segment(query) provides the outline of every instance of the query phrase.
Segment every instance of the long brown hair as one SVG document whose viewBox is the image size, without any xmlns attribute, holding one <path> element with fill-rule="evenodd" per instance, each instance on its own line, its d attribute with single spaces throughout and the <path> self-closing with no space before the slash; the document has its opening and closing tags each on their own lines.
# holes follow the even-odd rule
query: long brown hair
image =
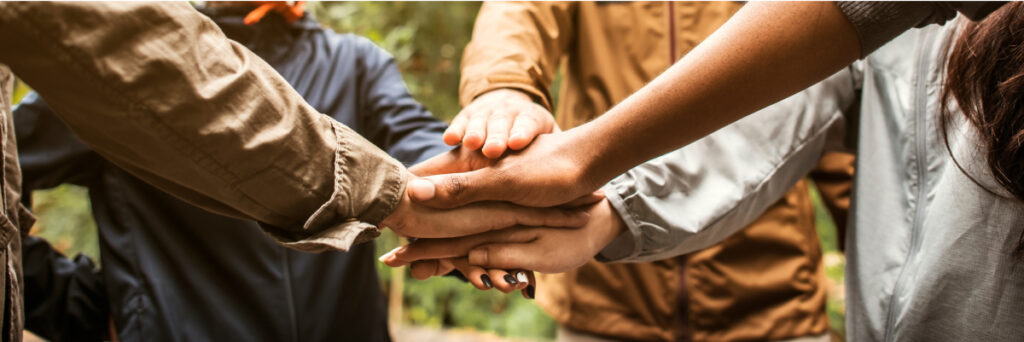
<svg viewBox="0 0 1024 342">
<path fill-rule="evenodd" d="M 947 124 L 952 120 L 951 112 L 946 106 L 954 99 L 968 122 L 977 130 L 981 147 L 992 175 L 998 183 L 1020 201 L 1024 201 L 1024 3 L 1016 2 L 1005 5 L 980 22 L 966 21 L 950 55 L 946 72 L 946 84 L 942 96 L 941 126 L 945 137 Z M 1019 257 L 1024 256 L 1024 233 L 1018 238 L 1015 254 Z"/>
</svg>

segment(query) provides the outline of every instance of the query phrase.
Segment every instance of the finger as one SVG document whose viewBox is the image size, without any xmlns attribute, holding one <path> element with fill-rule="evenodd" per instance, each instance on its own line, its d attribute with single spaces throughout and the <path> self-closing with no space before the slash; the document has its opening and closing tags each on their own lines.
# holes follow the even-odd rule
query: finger
<svg viewBox="0 0 1024 342">
<path fill-rule="evenodd" d="M 435 191 L 435 196 L 429 197 L 413 197 L 413 199 L 431 207 L 442 208 L 451 208 L 486 199 L 488 197 L 497 197 L 499 193 L 508 191 L 496 186 L 496 182 L 488 180 L 486 169 L 474 171 L 444 174 L 424 177 L 434 185 Z"/>
<path fill-rule="evenodd" d="M 485 269 L 468 263 L 465 258 L 451 260 L 452 265 L 464 275 L 470 283 L 480 290 L 486 290 L 494 288 L 494 280 Z"/>
<path fill-rule="evenodd" d="M 518 279 L 505 270 L 497 269 L 486 270 L 493 282 L 494 288 L 506 294 L 517 290 Z"/>
<path fill-rule="evenodd" d="M 436 189 L 433 183 L 427 180 L 418 178 L 410 180 L 407 184 L 406 190 L 409 197 L 421 201 L 425 201 L 434 198 Z"/>
<path fill-rule="evenodd" d="M 487 132 L 486 141 L 483 147 L 482 152 L 486 157 L 494 159 L 500 157 L 506 150 L 509 131 L 512 124 L 512 113 L 505 109 L 497 110 L 489 117 L 487 124 Z"/>
<path fill-rule="evenodd" d="M 537 284 L 535 278 L 534 272 L 528 272 L 528 277 L 530 284 L 522 290 L 522 295 L 528 299 L 535 299 L 535 289 L 537 288 Z"/>
<path fill-rule="evenodd" d="M 420 260 L 453 258 L 466 256 L 472 249 L 483 244 L 504 242 L 509 243 L 526 243 L 532 241 L 536 238 L 536 232 L 532 230 L 520 229 L 507 229 L 493 232 L 465 237 L 449 239 L 421 239 L 409 244 L 398 248 L 382 257 L 381 261 L 390 266 L 395 267 L 407 265 L 412 262 Z"/>
<path fill-rule="evenodd" d="M 467 235 L 517 226 L 564 228 L 576 228 L 585 225 L 589 219 L 589 214 L 586 210 L 557 208 L 540 208 L 526 207 L 500 202 L 483 202 L 448 210 L 444 216 L 451 227 L 447 235 L 454 234 L 456 235 L 438 237 L 451 237 Z"/>
<path fill-rule="evenodd" d="M 446 144 L 454 146 L 460 144 L 463 138 L 465 133 L 468 118 L 472 116 L 473 111 L 472 107 L 468 107 L 460 111 L 452 121 L 448 128 L 444 131 L 443 139 Z"/>
<path fill-rule="evenodd" d="M 516 279 L 516 290 L 524 290 L 527 286 L 532 284 L 528 274 L 533 273 L 528 271 L 522 270 L 515 270 L 509 273 Z"/>
<path fill-rule="evenodd" d="M 566 208 L 575 208 L 593 204 L 605 199 L 604 190 L 600 189 L 594 192 L 580 197 L 560 206 Z"/>
<path fill-rule="evenodd" d="M 477 247 L 471 250 L 468 256 L 469 263 L 478 266 L 490 269 L 496 268 L 503 269 L 527 269 L 545 272 L 551 269 L 549 264 L 546 259 L 547 253 L 536 244 L 512 243 L 502 243 L 498 244 L 490 244 Z"/>
<path fill-rule="evenodd" d="M 502 195 L 495 193 L 493 184 L 499 180 L 489 178 L 489 174 L 494 173 L 486 167 L 494 165 L 496 161 L 485 157 L 478 151 L 473 151 L 463 147 L 438 155 L 408 169 L 412 174 L 430 181 L 434 190 L 440 189 L 444 192 L 440 198 L 434 199 L 434 192 L 421 192 L 417 190 L 430 190 L 423 188 L 411 188 L 409 194 L 412 200 L 423 202 L 431 207 L 450 208 L 475 201 L 473 191 L 486 195 L 485 197 L 496 197 Z M 480 189 L 471 189 L 470 193 L 463 193 L 466 189 L 462 187 L 470 181 L 480 179 L 477 183 Z M 499 190 L 503 192 L 508 190 Z"/>
<path fill-rule="evenodd" d="M 448 259 L 442 259 L 438 260 L 424 260 L 415 262 L 410 265 L 410 275 L 417 280 L 425 280 L 431 277 L 438 276 L 443 276 L 452 272 L 455 268 L 451 261 Z"/>
<path fill-rule="evenodd" d="M 414 262 L 410 266 L 410 275 L 414 278 L 418 280 L 425 280 L 435 275 L 439 272 L 439 262 L 436 260 L 426 260 Z"/>
<path fill-rule="evenodd" d="M 471 150 L 476 150 L 481 148 L 484 142 L 486 135 L 486 126 L 492 113 L 490 111 L 486 112 L 478 112 L 470 118 L 468 120 L 466 131 L 463 141 L 463 146 Z"/>
<path fill-rule="evenodd" d="M 464 147 L 460 147 L 433 157 L 409 168 L 409 171 L 415 175 L 422 177 L 426 176 L 452 173 L 467 172 L 493 165 L 495 161 L 486 158 L 480 152 L 474 151 Z"/>
<path fill-rule="evenodd" d="M 589 219 L 589 213 L 584 210 L 556 208 L 537 208 L 525 207 L 499 202 L 483 202 L 452 209 L 441 210 L 431 209 L 420 210 L 409 216 L 409 220 L 415 222 L 403 222 L 399 228 L 393 227 L 399 233 L 409 237 L 424 238 L 442 238 L 457 237 L 475 234 L 517 226 L 573 228 L 580 227 L 586 224 Z"/>
<path fill-rule="evenodd" d="M 530 144 L 536 136 L 545 132 L 540 132 L 540 127 L 536 118 L 528 115 L 518 115 L 515 119 L 510 131 L 510 136 L 508 140 L 508 148 L 515 150 L 521 150 Z"/>
</svg>

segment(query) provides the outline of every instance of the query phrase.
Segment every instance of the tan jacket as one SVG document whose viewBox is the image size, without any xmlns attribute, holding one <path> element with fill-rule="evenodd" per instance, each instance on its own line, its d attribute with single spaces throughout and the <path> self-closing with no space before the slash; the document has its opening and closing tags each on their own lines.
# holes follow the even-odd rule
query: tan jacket
<svg viewBox="0 0 1024 342">
<path fill-rule="evenodd" d="M 827 332 L 823 265 L 807 185 L 803 180 L 753 224 L 716 246 L 690 255 L 683 259 L 640 264 L 605 264 L 593 262 L 569 273 L 540 276 L 536 302 L 560 324 L 577 330 L 620 339 L 651 340 L 675 340 L 677 334 L 689 334 L 694 340 L 783 339 Z M 518 89 L 532 95 L 537 102 L 551 108 L 553 100 L 549 90 L 559 65 L 564 65 L 556 115 L 562 128 L 571 128 L 595 118 L 658 75 L 726 21 L 742 4 L 730 2 L 521 3 L 485 2 L 476 21 L 472 39 L 463 55 L 460 100 L 464 106 L 483 93 L 500 88 Z M 677 306 L 681 284 L 685 284 L 688 325 L 678 330 L 681 313 Z M 852 168 L 833 167 L 837 170 L 852 172 Z"/>
<path fill-rule="evenodd" d="M 3 144 L 2 211 L 0 218 L 0 259 L 6 267 L 0 276 L 5 288 L 3 340 L 20 341 L 22 326 L 19 234 L 26 234 L 32 217 L 19 205 L 21 183 L 10 113 L 12 73 L 33 87 L 82 140 L 114 163 L 146 181 L 193 204 L 221 213 L 262 222 L 266 232 L 285 245 L 302 250 L 347 249 L 352 243 L 375 235 L 375 225 L 395 209 L 405 186 L 404 166 L 346 127 L 312 109 L 272 68 L 244 47 L 226 39 L 217 26 L 186 3 L 45 3 L 0 2 L 0 79 L 2 83 L 0 124 Z"/>
</svg>

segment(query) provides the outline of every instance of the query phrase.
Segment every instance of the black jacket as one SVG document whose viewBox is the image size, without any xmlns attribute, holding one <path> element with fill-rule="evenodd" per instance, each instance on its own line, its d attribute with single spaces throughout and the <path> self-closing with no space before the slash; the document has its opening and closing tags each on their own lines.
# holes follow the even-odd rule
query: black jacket
<svg viewBox="0 0 1024 342">
<path fill-rule="evenodd" d="M 375 268 L 374 245 L 360 244 L 347 253 L 335 252 L 309 254 L 282 248 L 263 235 L 254 223 L 211 214 L 167 195 L 110 164 L 77 140 L 36 95 L 30 93 L 14 111 L 25 192 L 52 187 L 62 183 L 75 183 L 88 187 L 100 237 L 103 272 L 93 272 L 88 261 L 56 258 L 38 238 L 25 241 L 26 329 L 53 340 L 79 340 L 103 336 L 109 310 L 121 341 L 312 341 L 335 340 L 370 341 L 388 340 L 385 306 Z M 229 37 L 245 45 L 272 65 L 312 106 L 355 130 L 408 165 L 450 149 L 440 139 L 445 127 L 410 96 L 391 56 L 366 38 L 324 30 L 308 16 L 291 25 L 273 13 L 252 27 L 242 24 L 246 9 L 221 8 L 204 10 Z"/>
</svg>

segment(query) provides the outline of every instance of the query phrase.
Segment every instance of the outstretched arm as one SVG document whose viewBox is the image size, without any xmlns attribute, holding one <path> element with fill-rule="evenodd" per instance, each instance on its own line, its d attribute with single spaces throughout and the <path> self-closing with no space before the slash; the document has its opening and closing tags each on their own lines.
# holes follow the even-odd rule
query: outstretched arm
<svg viewBox="0 0 1024 342">
<path fill-rule="evenodd" d="M 844 67 L 866 52 L 912 26 L 949 19 L 957 13 L 947 4 L 883 4 L 877 3 L 839 4 L 828 2 L 755 2 L 748 4 L 716 32 L 655 80 L 596 120 L 563 133 L 540 137 L 527 149 L 502 160 L 492 168 L 466 173 L 430 178 L 439 190 L 430 205 L 445 207 L 481 200 L 508 199 L 524 205 L 557 205 L 586 194 L 634 166 L 687 144 L 751 113 L 807 87 Z M 872 6 L 883 7 L 898 14 L 872 27 Z M 982 12 L 994 10 L 999 4 L 983 8 Z M 414 199 L 428 198 L 414 193 Z"/>
<path fill-rule="evenodd" d="M 452 239 L 422 239 L 383 258 L 388 265 L 397 266 L 423 259 L 446 258 L 468 254 L 470 262 L 485 267 L 519 268 L 547 272 L 562 272 L 578 266 L 597 255 L 604 261 L 644 261 L 659 260 L 692 252 L 716 244 L 754 220 L 782 196 L 815 165 L 829 142 L 843 137 L 847 115 L 856 99 L 855 68 L 836 74 L 822 82 L 685 147 L 643 164 L 618 177 L 604 187 L 608 199 L 590 208 L 590 221 L 579 229 L 520 228 Z M 415 168 L 430 167 L 431 162 Z"/>
<path fill-rule="evenodd" d="M 19 47 L 0 50 L 0 61 L 41 94 L 70 129 L 97 153 L 135 176 L 195 205 L 218 213 L 260 221 L 267 233 L 286 246 L 304 250 L 347 249 L 350 245 L 373 236 L 379 223 L 394 228 L 404 235 L 425 237 L 500 228 L 504 224 L 556 221 L 580 226 L 586 217 L 553 210 L 537 211 L 486 204 L 446 211 L 432 210 L 409 202 L 404 189 L 411 174 L 398 162 L 347 127 L 315 111 L 267 64 L 244 47 L 227 39 L 214 23 L 185 3 L 54 3 L 0 2 L 0 45 Z"/>
</svg>

